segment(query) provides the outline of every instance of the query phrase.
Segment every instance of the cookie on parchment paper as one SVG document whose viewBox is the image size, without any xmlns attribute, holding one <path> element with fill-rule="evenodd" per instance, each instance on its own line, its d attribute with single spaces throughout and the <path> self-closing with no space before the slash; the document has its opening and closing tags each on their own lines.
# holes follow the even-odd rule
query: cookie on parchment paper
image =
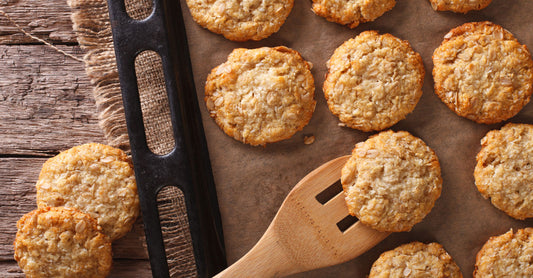
<svg viewBox="0 0 533 278">
<path fill-rule="evenodd" d="M 489 131 L 481 141 L 481 149 L 477 156 L 477 162 L 474 173 L 475 183 L 481 194 L 486 198 L 490 198 L 492 204 L 512 217 L 522 220 L 533 216 L 533 125 L 509 123 L 499 130 L 495 130 Z"/>
<path fill-rule="evenodd" d="M 408 277 L 451 278 L 463 278 L 462 274 L 458 266 L 453 259 L 440 244 L 436 243 L 425 244 L 420 242 L 413 242 L 399 246 L 392 250 L 383 253 L 373 264 L 368 278 Z"/>
<path fill-rule="evenodd" d="M 139 213 L 139 203 L 136 183 L 132 166 L 130 160 L 122 150 L 96 143 L 90 143 L 71 148 L 47 160 L 43 166 L 36 185 L 37 191 L 37 204 L 39 208 L 64 206 L 76 208 L 90 215 L 97 220 L 103 231 L 114 241 L 129 232 Z"/>
<path fill-rule="evenodd" d="M 112 263 L 112 257 L 111 242 L 108 236 L 102 233 L 96 221 L 87 214 L 73 208 L 59 207 L 45 207 L 33 211 L 23 216 L 17 223 L 18 230 L 14 244 L 14 257 L 27 277 L 76 277 L 85 278 L 106 277 L 110 270 Z"/>
<path fill-rule="evenodd" d="M 433 9 L 437 11 L 450 11 L 458 13 L 466 13 L 472 10 L 480 10 L 488 6 L 493 0 L 429 0 L 431 4 Z"/>
<path fill-rule="evenodd" d="M 193 18 L 198 24 L 214 33 L 221 34 L 229 40 L 237 41 L 260 40 L 265 38 L 278 31 L 285 21 L 293 7 L 294 0 L 200 0 L 186 0 L 187 4 Z"/>
<path fill-rule="evenodd" d="M 498 25 L 488 22 L 474 22 L 465 24 L 453 29 L 446 35 L 441 45 L 433 53 L 433 75 L 435 83 L 435 92 L 448 107 L 457 114 L 479 123 L 491 124 L 506 120 L 517 114 L 529 101 L 532 92 L 533 74 L 533 62 L 526 46 L 519 43 L 510 32 Z"/>
<path fill-rule="evenodd" d="M 385 129 L 395 124 L 406 117 L 406 115 L 413 111 L 422 94 L 422 88 L 425 72 L 422 60 L 419 54 L 414 51 L 408 42 L 388 34 L 381 35 L 374 31 L 366 31 L 355 37 L 345 42 L 337 48 L 327 64 L 328 70 L 323 87 L 324 92 L 330 111 L 349 127 L 365 131 L 377 131 Z"/>
<path fill-rule="evenodd" d="M 205 88 L 205 102 L 210 115 L 227 135 L 250 145 L 262 145 L 287 139 L 307 125 L 314 111 L 316 102 L 314 98 L 314 80 L 310 70 L 310 66 L 300 55 L 297 51 L 282 46 L 272 48 L 266 47 L 255 49 L 235 49 L 229 56 L 226 62 L 214 68 L 208 76 Z"/>
<path fill-rule="evenodd" d="M 492 237 L 487 241 L 478 253 L 476 257 L 476 261 L 474 273 L 474 278 L 491 277 L 533 277 L 533 263 L 531 262 L 533 257 L 533 228 L 518 229 L 514 234 L 512 229 L 503 235 Z"/>
<path fill-rule="evenodd" d="M 405 131 L 394 132 L 389 130 L 373 136 L 363 142 L 356 144 L 351 156 L 342 170 L 341 181 L 346 197 L 347 206 L 350 214 L 357 217 L 362 223 L 379 231 L 394 232 L 409 231 L 414 225 L 418 223 L 430 212 L 441 193 L 442 182 L 440 166 L 436 154 L 420 139 Z"/>
<path fill-rule="evenodd" d="M 312 9 L 315 14 L 325 18 L 329 21 L 349 26 L 351 28 L 355 28 L 361 23 L 373 21 L 394 7 L 397 1 L 393 0 L 367 0 L 363 1 L 359 0 L 312 0 L 313 2 Z"/>
</svg>

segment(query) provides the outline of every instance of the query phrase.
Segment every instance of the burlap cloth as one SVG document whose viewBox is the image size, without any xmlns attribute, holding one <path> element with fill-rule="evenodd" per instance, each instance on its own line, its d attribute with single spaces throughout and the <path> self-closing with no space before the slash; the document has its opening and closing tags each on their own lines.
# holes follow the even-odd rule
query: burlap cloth
<svg viewBox="0 0 533 278">
<path fill-rule="evenodd" d="M 104 132 L 108 144 L 129 151 L 129 144 L 113 44 L 112 34 L 106 0 L 69 0 L 68 4 L 72 9 L 73 28 L 77 35 L 79 44 L 87 53 L 84 58 L 87 73 L 94 87 L 94 96 L 99 114 L 100 126 Z M 144 51 L 136 58 L 135 65 L 143 116 L 149 148 L 156 154 L 164 154 L 172 150 L 174 142 L 168 102 L 164 85 L 164 78 L 159 56 L 152 51 Z M 193 277 L 197 276 L 185 205 L 182 192 L 177 188 L 169 186 L 164 188 L 158 195 L 158 205 L 171 277 Z M 152 0 L 125 0 L 127 12 L 133 19 L 143 19 L 151 13 Z"/>
</svg>

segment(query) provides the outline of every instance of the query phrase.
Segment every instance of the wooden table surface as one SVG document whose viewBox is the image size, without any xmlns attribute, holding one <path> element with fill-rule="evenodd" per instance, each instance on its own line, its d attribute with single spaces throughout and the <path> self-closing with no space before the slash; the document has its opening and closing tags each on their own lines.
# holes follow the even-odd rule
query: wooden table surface
<svg viewBox="0 0 533 278">
<path fill-rule="evenodd" d="M 53 49 L 22 34 L 5 16 L 0 13 L 0 277 L 25 277 L 13 258 L 12 244 L 16 233 L 16 221 L 24 214 L 36 208 L 35 197 L 35 184 L 42 164 L 45 160 L 61 151 L 76 145 L 91 142 L 106 142 L 98 126 L 97 114 L 92 94 L 92 88 L 85 74 L 83 63 L 67 57 Z M 0 0 L 0 10 L 7 14 L 26 31 L 52 43 L 62 50 L 81 58 L 83 54 L 77 43 L 70 18 L 70 10 L 65 0 Z M 150 270 L 140 218 L 132 231 L 113 245 L 114 261 L 111 277 L 150 277 Z"/>
</svg>

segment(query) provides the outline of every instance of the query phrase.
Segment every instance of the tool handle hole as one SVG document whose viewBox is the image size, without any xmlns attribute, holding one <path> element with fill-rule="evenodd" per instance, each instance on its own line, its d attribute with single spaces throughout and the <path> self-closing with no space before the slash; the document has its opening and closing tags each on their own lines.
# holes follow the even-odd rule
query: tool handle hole
<svg viewBox="0 0 533 278">
<path fill-rule="evenodd" d="M 343 232 L 344 232 L 354 224 L 357 222 L 358 222 L 358 218 L 354 216 L 350 215 L 348 215 L 336 224 L 340 231 Z"/>
<path fill-rule="evenodd" d="M 319 203 L 324 204 L 326 203 L 341 192 L 343 191 L 342 185 L 340 180 L 337 180 L 337 181 L 318 194 L 315 198 Z"/>
</svg>

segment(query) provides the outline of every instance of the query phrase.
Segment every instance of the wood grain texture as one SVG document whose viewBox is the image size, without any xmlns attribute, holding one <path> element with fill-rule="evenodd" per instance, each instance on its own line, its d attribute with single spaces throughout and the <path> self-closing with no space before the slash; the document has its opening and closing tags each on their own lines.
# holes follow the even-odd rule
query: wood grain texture
<svg viewBox="0 0 533 278">
<path fill-rule="evenodd" d="M 89 142 L 105 142 L 98 124 L 96 107 L 92 95 L 92 87 L 86 75 L 83 63 L 69 58 L 25 35 L 4 16 L 0 14 L 0 182 L 0 258 L 0 277 L 12 278 L 25 276 L 14 260 L 12 243 L 16 233 L 16 221 L 24 214 L 36 208 L 35 199 L 35 184 L 42 165 L 48 157 L 73 146 Z M 84 55 L 79 46 L 67 46 L 77 44 L 70 17 L 70 9 L 65 0 L 0 0 L 0 10 L 6 14 L 26 31 L 53 44 L 60 49 L 80 58 Z M 140 217 L 129 234 L 113 243 L 114 262 L 110 277 L 151 277 L 151 272 L 146 249 L 142 222 Z"/>
<path fill-rule="evenodd" d="M 42 45 L 20 45 L 0 46 L 0 74 L 0 131 L 1 136 L 0 154 L 45 155 L 69 148 L 73 146 L 92 141 L 105 142 L 102 133 L 98 126 L 96 109 L 92 95 L 92 88 L 85 74 L 84 67 L 82 63 L 66 57 L 50 48 Z M 80 48 L 69 46 L 59 46 L 63 50 L 69 52 L 77 52 Z"/>
<path fill-rule="evenodd" d="M 35 198 L 35 185 L 42 165 L 48 158 L 0 158 L 0 200 L 0 242 L 0 261 L 11 260 L 13 257 L 13 249 L 12 244 L 16 234 L 16 223 L 21 216 L 37 208 Z M 113 247 L 114 258 L 123 259 L 147 259 L 147 254 L 145 244 L 142 222 L 140 217 L 135 224 L 131 232 L 124 237 L 114 242 Z M 1 271 L 0 272 L 0 277 L 4 277 Z"/>
<path fill-rule="evenodd" d="M 386 238 L 390 233 L 376 231 L 358 222 L 343 232 L 335 225 L 349 214 L 344 198 L 344 193 L 340 192 L 331 199 L 322 204 L 315 197 L 341 178 L 341 170 L 350 156 L 344 156 L 332 160 L 322 165 L 304 177 L 290 192 L 267 230 L 256 245 L 242 258 L 225 270 L 218 274 L 215 278 L 247 277 L 282 277 L 292 274 L 338 264 L 352 259 L 362 254 Z"/>
<path fill-rule="evenodd" d="M 115 260 L 112 267 L 111 272 L 108 278 L 141 277 L 151 277 L 151 272 L 149 262 L 145 260 L 132 260 L 124 259 L 122 260 Z M 0 276 L 4 278 L 23 278 L 25 277 L 21 270 L 15 261 L 0 261 Z"/>
<path fill-rule="evenodd" d="M 83 64 L 68 58 L 43 45 L 12 45 L 10 46 L 0 46 L 0 58 L 4 61 L 0 65 L 1 76 L 0 81 L 0 133 L 4 136 L 0 138 L 0 154 L 5 157 L 0 159 L 0 211 L 5 212 L 0 215 L 0 260 L 11 261 L 13 256 L 12 243 L 16 233 L 16 221 L 24 214 L 36 208 L 35 201 L 35 185 L 42 163 L 50 156 L 62 150 L 87 142 L 105 142 L 97 124 L 96 111 L 89 81 L 85 76 Z M 139 219 L 131 232 L 113 245 L 114 258 L 147 259 L 142 225 Z M 20 277 L 20 273 L 13 273 L 3 267 L 0 271 L 1 277 Z M 60 48 L 68 52 L 80 51 L 77 47 L 60 46 Z M 14 155 L 23 155 L 28 157 L 8 157 Z M 145 260 L 139 263 L 146 265 Z M 30 157 L 36 155 L 45 157 Z"/>
<path fill-rule="evenodd" d="M 70 9 L 65 0 L 48 0 L 44 1 L 34 0 L 0 0 L 0 10 L 4 11 L 10 18 L 26 31 L 38 37 L 46 40 L 52 43 L 76 43 L 76 39 L 75 34 L 72 29 L 72 24 L 70 18 Z M 18 44 L 35 43 L 36 41 L 20 32 L 6 17 L 0 14 L 0 44 Z"/>
</svg>

